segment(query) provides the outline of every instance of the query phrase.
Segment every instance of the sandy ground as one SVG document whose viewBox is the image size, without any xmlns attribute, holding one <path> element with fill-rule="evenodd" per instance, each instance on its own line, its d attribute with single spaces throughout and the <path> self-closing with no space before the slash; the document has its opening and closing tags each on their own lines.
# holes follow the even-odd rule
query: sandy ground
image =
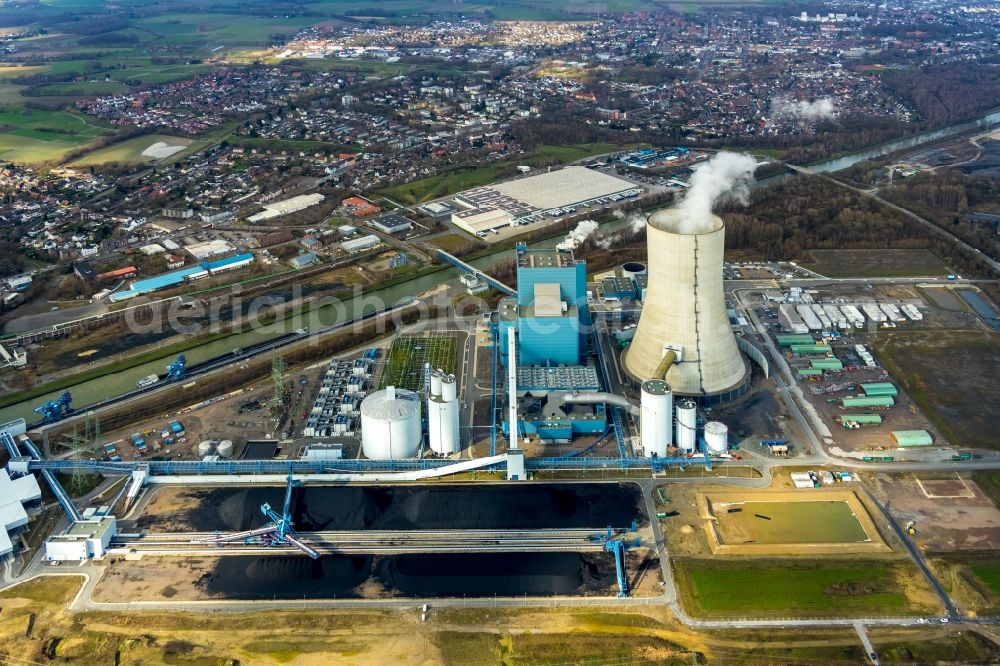
<svg viewBox="0 0 1000 666">
<path fill-rule="evenodd" d="M 886 498 L 891 511 L 901 522 L 914 521 L 916 533 L 914 540 L 925 551 L 1000 549 L 1000 511 L 972 480 L 920 480 L 879 475 L 876 480 L 877 488 Z M 932 495 L 960 495 L 952 497 L 928 497 L 925 488 Z"/>
</svg>

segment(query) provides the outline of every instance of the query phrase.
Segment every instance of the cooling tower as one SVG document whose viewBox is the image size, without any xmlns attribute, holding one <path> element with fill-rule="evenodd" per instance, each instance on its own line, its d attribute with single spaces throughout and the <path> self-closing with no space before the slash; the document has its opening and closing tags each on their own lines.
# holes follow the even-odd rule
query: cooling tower
<svg viewBox="0 0 1000 666">
<path fill-rule="evenodd" d="M 710 219 L 711 229 L 700 233 L 687 233 L 679 228 L 683 220 L 678 209 L 664 209 L 651 214 L 647 220 L 648 280 L 641 317 L 633 340 L 624 357 L 625 370 L 637 380 L 657 379 L 657 368 L 667 351 L 675 351 L 678 360 L 668 369 L 665 378 L 675 393 L 690 396 L 702 396 L 722 393 L 741 385 L 747 375 L 747 367 L 738 349 L 727 314 L 723 289 L 724 222 L 714 214 Z"/>
</svg>

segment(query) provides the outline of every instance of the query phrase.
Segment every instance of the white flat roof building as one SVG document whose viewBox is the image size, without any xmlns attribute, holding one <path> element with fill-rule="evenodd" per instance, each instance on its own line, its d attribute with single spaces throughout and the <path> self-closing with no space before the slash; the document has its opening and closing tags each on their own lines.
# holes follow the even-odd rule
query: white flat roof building
<svg viewBox="0 0 1000 666">
<path fill-rule="evenodd" d="M 489 187 L 501 194 L 522 202 L 534 208 L 543 210 L 568 206 L 578 203 L 635 189 L 638 187 L 626 180 L 581 166 L 569 166 L 564 168 L 495 185 Z"/>
<path fill-rule="evenodd" d="M 454 225 L 467 232 L 474 234 L 496 228 L 510 226 L 511 216 L 506 210 L 490 208 L 467 210 L 452 214 L 451 220 Z"/>
<path fill-rule="evenodd" d="M 74 523 L 63 534 L 51 536 L 45 543 L 45 556 L 48 561 L 81 561 L 96 557 L 103 557 L 106 553 L 108 547 L 117 530 L 116 517 L 112 515 L 106 515 L 98 518 L 84 520 Z"/>
<path fill-rule="evenodd" d="M 6 469 L 0 468 L 0 524 L 3 528 L 0 532 L 0 555 L 5 555 L 12 552 L 13 545 L 8 532 L 28 524 L 29 519 L 22 503 L 36 501 L 41 500 L 41 490 L 34 475 L 29 474 L 12 480 Z"/>
<path fill-rule="evenodd" d="M 361 237 L 344 241 L 340 244 L 340 248 L 345 251 L 352 254 L 377 247 L 381 242 L 378 236 L 370 234 Z"/>
<path fill-rule="evenodd" d="M 184 248 L 187 252 L 200 261 L 215 256 L 228 253 L 235 249 L 227 241 L 220 239 L 208 241 L 190 244 Z"/>
<path fill-rule="evenodd" d="M 322 202 L 326 197 L 321 194 L 315 193 L 306 195 L 299 195 L 285 200 L 264 204 L 265 210 L 249 217 L 248 221 L 253 223 L 281 216 L 307 208 Z"/>
</svg>

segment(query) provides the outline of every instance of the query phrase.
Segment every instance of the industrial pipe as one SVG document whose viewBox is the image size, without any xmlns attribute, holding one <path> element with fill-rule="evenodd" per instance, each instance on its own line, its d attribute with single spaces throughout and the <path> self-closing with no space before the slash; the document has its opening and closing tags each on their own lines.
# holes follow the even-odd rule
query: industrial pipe
<svg viewBox="0 0 1000 666">
<path fill-rule="evenodd" d="M 664 380 L 669 369 L 676 361 L 677 356 L 675 351 L 671 350 L 668 350 L 663 357 L 655 369 L 651 379 L 658 380 Z"/>
<path fill-rule="evenodd" d="M 582 392 L 567 393 L 563 394 L 563 402 L 577 404 L 587 404 L 606 403 L 627 409 L 631 415 L 639 417 L 641 413 L 640 408 L 632 402 L 621 396 L 605 392 L 582 391 Z"/>
</svg>

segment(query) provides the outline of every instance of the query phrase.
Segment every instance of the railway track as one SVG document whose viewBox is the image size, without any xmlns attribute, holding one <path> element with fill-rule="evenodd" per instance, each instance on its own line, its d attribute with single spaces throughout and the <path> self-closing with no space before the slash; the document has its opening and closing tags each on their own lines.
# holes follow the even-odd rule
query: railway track
<svg viewBox="0 0 1000 666">
<path fill-rule="evenodd" d="M 442 531 L 429 530 L 415 531 L 324 531 L 299 534 L 301 541 L 322 554 L 359 554 L 449 552 L 526 552 L 602 550 L 602 543 L 594 536 L 600 534 L 600 530 L 590 529 L 553 530 L 476 530 Z M 220 532 L 201 532 L 197 533 L 152 533 L 139 536 L 121 535 L 112 541 L 111 548 L 153 554 L 178 554 L 241 555 L 252 554 L 299 553 L 294 547 L 283 545 L 269 546 L 253 541 L 246 543 L 239 542 L 215 543 L 211 540 L 224 534 Z"/>
</svg>

